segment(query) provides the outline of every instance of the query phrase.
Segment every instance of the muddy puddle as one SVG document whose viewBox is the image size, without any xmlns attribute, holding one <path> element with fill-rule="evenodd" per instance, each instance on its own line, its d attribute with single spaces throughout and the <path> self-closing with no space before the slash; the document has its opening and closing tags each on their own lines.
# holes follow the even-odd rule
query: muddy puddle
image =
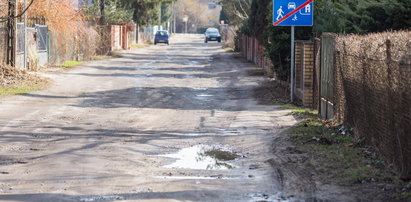
<svg viewBox="0 0 411 202">
<path fill-rule="evenodd" d="M 214 95 L 208 94 L 199 94 L 195 96 L 199 97 L 211 97 Z"/>
<path fill-rule="evenodd" d="M 240 178 L 229 177 L 217 176 L 155 176 L 155 178 L 165 179 L 169 179 L 186 180 L 209 180 L 226 179 L 242 179 Z"/>
<path fill-rule="evenodd" d="M 103 201 L 110 201 L 121 200 L 125 200 L 125 198 L 121 196 L 115 195 L 108 195 L 106 196 L 93 196 L 83 197 L 79 198 L 79 201 L 84 202 Z"/>
<path fill-rule="evenodd" d="M 227 148 L 219 146 L 199 145 L 191 147 L 182 149 L 176 153 L 171 154 L 159 155 L 163 157 L 173 158 L 177 159 L 175 162 L 163 167 L 170 168 L 183 168 L 190 169 L 213 170 L 221 170 L 232 169 L 236 167 L 230 162 L 240 157 L 240 155 L 236 153 L 231 151 Z"/>
<path fill-rule="evenodd" d="M 189 61 L 184 63 L 186 64 L 184 65 L 195 66 L 201 64 L 197 61 Z"/>
<path fill-rule="evenodd" d="M 0 165 L 5 165 L 20 164 L 26 164 L 29 163 L 20 159 L 5 158 L 5 157 L 0 156 Z"/>
<path fill-rule="evenodd" d="M 274 202 L 287 202 L 294 201 L 296 200 L 291 197 L 285 197 L 280 194 L 270 195 L 263 193 L 256 193 L 254 194 L 250 194 L 246 197 L 251 199 L 250 200 L 250 201 L 255 202 Z"/>
</svg>

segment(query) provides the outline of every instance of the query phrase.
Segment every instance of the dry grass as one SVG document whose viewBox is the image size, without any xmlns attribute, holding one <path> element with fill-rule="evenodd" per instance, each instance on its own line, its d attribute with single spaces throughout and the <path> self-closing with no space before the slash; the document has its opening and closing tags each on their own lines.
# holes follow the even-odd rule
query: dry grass
<svg viewBox="0 0 411 202">
<path fill-rule="evenodd" d="M 0 64 L 0 96 L 19 95 L 46 88 L 50 82 L 49 80 L 34 74 L 29 73 L 26 71 L 17 69 L 8 65 L 4 64 Z"/>
<path fill-rule="evenodd" d="M 1 83 L 0 84 L 3 86 L 11 85 L 15 83 L 15 82 L 19 80 L 23 80 L 24 78 L 27 74 L 25 71 L 17 69 L 13 67 L 6 64 L 0 64 L 0 79 Z"/>
<path fill-rule="evenodd" d="M 306 108 L 302 108 L 288 104 L 281 106 L 281 109 L 287 109 L 292 110 L 292 114 L 298 119 L 303 119 L 300 123 L 286 130 L 284 133 L 289 140 L 294 143 L 295 149 L 290 149 L 291 153 L 286 154 L 295 158 L 296 153 L 291 151 L 298 151 L 303 156 L 308 154 L 308 161 L 295 161 L 293 167 L 303 167 L 307 165 L 313 166 L 311 171 L 314 179 L 318 179 L 322 184 L 336 184 L 349 187 L 355 195 L 359 196 L 358 201 L 362 201 L 361 198 L 371 199 L 377 201 L 411 201 L 410 188 L 409 182 L 401 180 L 393 171 L 390 163 L 380 159 L 373 149 L 365 146 L 363 139 L 357 139 L 353 133 L 353 129 L 333 122 L 320 119 L 317 112 Z M 285 159 L 287 159 L 286 155 L 282 155 Z"/>
</svg>

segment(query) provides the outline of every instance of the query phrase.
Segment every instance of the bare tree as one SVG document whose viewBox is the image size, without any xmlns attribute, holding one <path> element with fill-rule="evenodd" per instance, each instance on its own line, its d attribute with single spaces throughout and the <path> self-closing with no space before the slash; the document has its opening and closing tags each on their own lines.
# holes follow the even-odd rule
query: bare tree
<svg viewBox="0 0 411 202">
<path fill-rule="evenodd" d="M 223 7 L 224 10 L 228 16 L 232 25 L 239 25 L 243 23 L 245 20 L 249 18 L 249 14 L 252 1 L 253 0 L 222 0 L 220 3 Z"/>
<path fill-rule="evenodd" d="M 198 28 L 206 27 L 211 26 L 210 21 L 216 22 L 214 25 L 218 25 L 219 17 L 221 8 L 219 7 L 216 9 L 208 9 L 208 1 L 194 0 L 178 0 L 176 3 L 177 22 L 182 24 L 182 20 L 184 17 L 188 17 L 189 31 L 191 28 L 191 32 L 194 32 Z M 194 24 L 194 27 L 190 26 Z"/>
</svg>

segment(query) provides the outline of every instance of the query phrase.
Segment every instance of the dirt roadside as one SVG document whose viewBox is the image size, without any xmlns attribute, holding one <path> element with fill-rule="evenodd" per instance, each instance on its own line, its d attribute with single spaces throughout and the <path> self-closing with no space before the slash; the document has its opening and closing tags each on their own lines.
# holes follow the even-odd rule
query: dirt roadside
<svg viewBox="0 0 411 202">
<path fill-rule="evenodd" d="M 0 63 L 0 96 L 19 95 L 33 91 L 43 89 L 50 85 L 50 80 L 46 78 L 40 76 L 35 73 L 17 69 L 8 65 Z"/>
<path fill-rule="evenodd" d="M 382 160 L 373 149 L 366 146 L 362 140 L 355 139 L 353 134 L 352 129 L 319 119 L 315 111 L 286 104 L 283 109 L 291 109 L 293 114 L 300 122 L 273 139 L 272 146 L 273 158 L 269 160 L 282 184 L 283 189 L 288 191 L 290 195 L 298 195 L 302 193 L 313 193 L 305 198 L 314 201 L 320 201 L 324 198 L 339 201 L 390 201 L 411 201 L 411 181 L 401 180 L 392 165 Z M 256 88 L 254 95 L 259 102 L 266 104 L 280 103 L 287 104 L 287 99 L 283 85 L 271 79 L 267 79 Z"/>
</svg>

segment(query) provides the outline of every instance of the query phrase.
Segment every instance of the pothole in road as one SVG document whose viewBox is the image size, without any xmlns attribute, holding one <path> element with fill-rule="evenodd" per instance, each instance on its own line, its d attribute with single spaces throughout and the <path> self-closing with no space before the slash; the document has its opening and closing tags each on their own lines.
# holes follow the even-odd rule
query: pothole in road
<svg viewBox="0 0 411 202">
<path fill-rule="evenodd" d="M 95 196 L 81 197 L 79 200 L 79 201 L 84 202 L 102 201 L 109 201 L 120 200 L 124 200 L 124 197 L 116 195 L 109 195 L 105 196 Z"/>
<path fill-rule="evenodd" d="M 280 194 L 269 195 L 264 193 L 257 193 L 253 194 L 248 194 L 248 197 L 252 199 L 249 201 L 258 202 L 266 202 L 273 201 L 280 202 L 284 202 L 295 201 L 291 199 L 293 198 L 291 197 L 285 197 Z"/>
<path fill-rule="evenodd" d="M 5 165 L 20 164 L 27 164 L 28 162 L 22 160 L 14 159 L 2 159 L 0 156 L 0 165 Z"/>
<path fill-rule="evenodd" d="M 187 61 L 189 62 L 185 62 L 185 65 L 195 66 L 201 64 L 199 62 L 195 61 Z"/>
<path fill-rule="evenodd" d="M 241 179 L 239 178 L 230 177 L 216 176 L 155 176 L 155 178 L 165 179 L 169 179 L 174 180 L 174 179 L 181 180 L 210 180 L 227 179 Z"/>
<path fill-rule="evenodd" d="M 198 91 L 203 91 L 208 90 L 208 88 L 200 87 L 196 87 L 191 89 Z"/>
<path fill-rule="evenodd" d="M 211 97 L 214 95 L 208 94 L 199 94 L 195 96 L 199 97 Z"/>
<path fill-rule="evenodd" d="M 236 167 L 228 162 L 236 159 L 240 157 L 237 153 L 233 152 L 228 149 L 217 146 L 201 145 L 197 145 L 192 147 L 182 149 L 176 153 L 170 154 L 161 155 L 159 156 L 173 158 L 177 159 L 174 163 L 164 166 L 167 168 L 182 168 L 191 169 L 214 170 L 219 170 L 232 169 Z"/>
<path fill-rule="evenodd" d="M 195 99 L 205 101 L 210 100 L 213 96 L 214 95 L 208 94 L 197 94 L 195 98 Z"/>
</svg>

